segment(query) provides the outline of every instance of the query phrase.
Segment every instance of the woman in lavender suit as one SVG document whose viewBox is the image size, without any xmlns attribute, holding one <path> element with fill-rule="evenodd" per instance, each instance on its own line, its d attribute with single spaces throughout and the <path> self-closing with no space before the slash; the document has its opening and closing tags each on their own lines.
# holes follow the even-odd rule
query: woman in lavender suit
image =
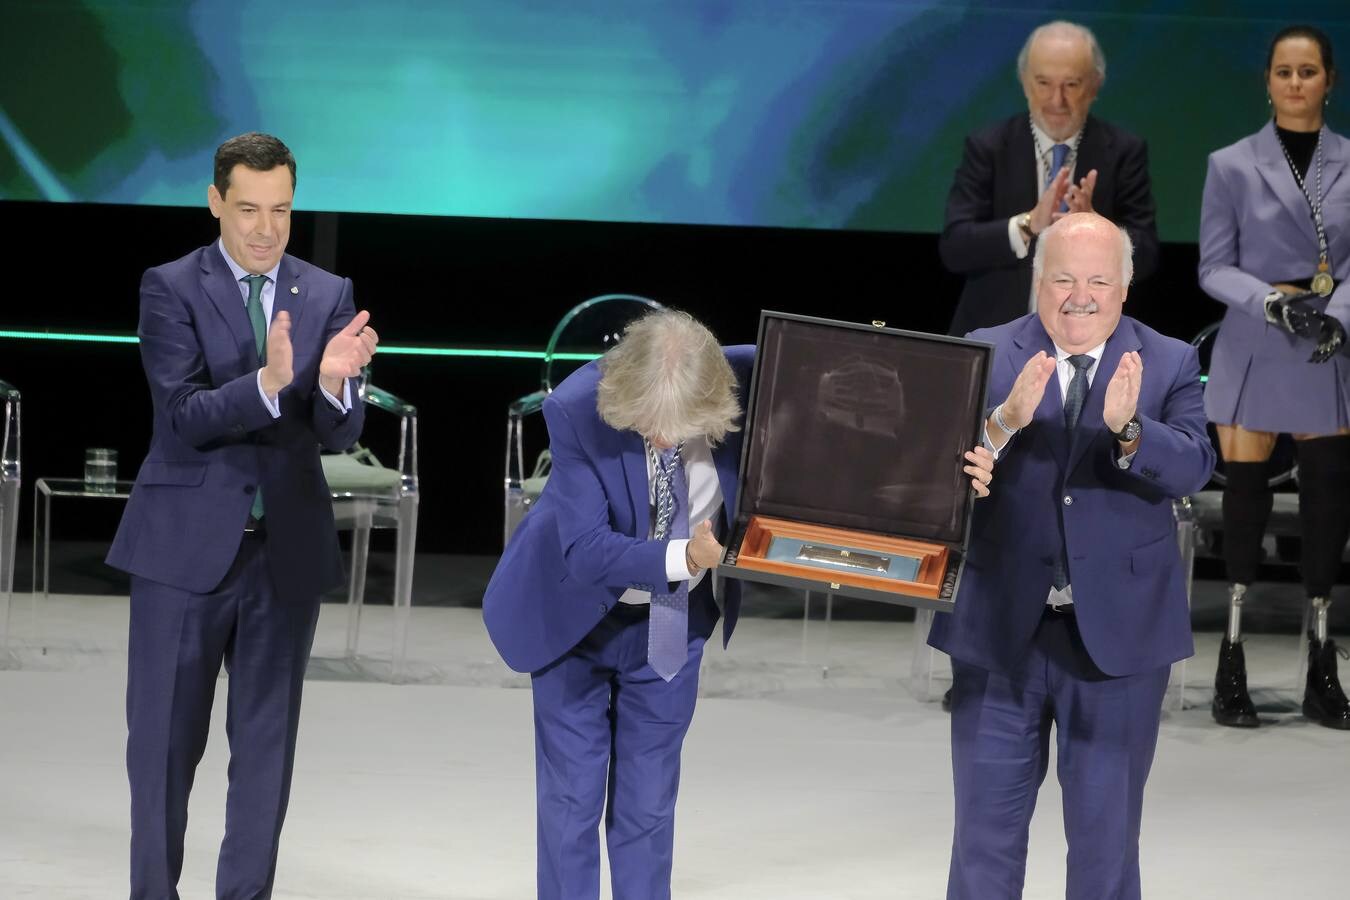
<svg viewBox="0 0 1350 900">
<path fill-rule="evenodd" d="M 1223 501 L 1224 554 L 1231 587 L 1229 629 L 1222 643 L 1212 712 L 1219 724 L 1251 728 L 1259 723 L 1247 690 L 1240 631 L 1241 599 L 1257 573 L 1265 524 L 1273 504 L 1266 466 L 1279 432 L 1292 434 L 1297 448 L 1303 582 L 1314 612 L 1303 714 L 1326 726 L 1350 730 L 1350 707 L 1336 674 L 1336 647 L 1326 632 L 1330 595 L 1350 528 L 1350 357 L 1343 346 L 1350 321 L 1350 142 L 1326 128 L 1323 111 L 1336 76 L 1330 39 L 1318 29 L 1298 25 L 1280 31 L 1272 41 L 1264 74 L 1274 118 L 1258 132 L 1210 155 L 1201 215 L 1199 281 L 1205 292 L 1229 306 L 1214 345 L 1205 401 L 1207 415 L 1216 425 L 1227 477 Z"/>
</svg>

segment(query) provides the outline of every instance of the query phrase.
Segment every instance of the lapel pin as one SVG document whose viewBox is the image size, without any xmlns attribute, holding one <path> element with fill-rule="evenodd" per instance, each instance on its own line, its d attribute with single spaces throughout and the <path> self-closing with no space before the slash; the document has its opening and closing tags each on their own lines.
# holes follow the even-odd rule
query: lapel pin
<svg viewBox="0 0 1350 900">
<path fill-rule="evenodd" d="M 294 295 L 299 295 L 299 290 L 298 286 L 292 286 L 289 291 Z"/>
</svg>

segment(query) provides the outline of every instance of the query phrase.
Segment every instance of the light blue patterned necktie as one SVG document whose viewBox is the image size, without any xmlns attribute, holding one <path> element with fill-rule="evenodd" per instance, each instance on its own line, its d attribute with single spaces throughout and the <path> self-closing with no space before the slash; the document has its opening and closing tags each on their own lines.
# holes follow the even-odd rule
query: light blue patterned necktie
<svg viewBox="0 0 1350 900">
<path fill-rule="evenodd" d="M 1052 146 L 1052 156 L 1048 176 L 1044 187 L 1048 187 L 1058 174 L 1064 163 L 1069 153 L 1070 148 L 1067 144 L 1059 143 Z"/>
<path fill-rule="evenodd" d="M 648 642 L 648 664 L 668 683 L 678 672 L 688 657 L 688 581 L 680 580 L 672 593 L 651 592 Z M 687 477 L 678 446 L 655 453 L 656 501 L 657 520 L 655 538 L 667 541 L 689 538 L 689 502 Z"/>
<path fill-rule="evenodd" d="M 1064 405 L 1064 418 L 1066 429 L 1066 438 L 1071 442 L 1073 433 L 1080 416 L 1088 390 L 1087 374 L 1094 361 L 1090 355 L 1084 354 L 1071 355 L 1068 360 L 1075 370 L 1067 390 Z M 1066 543 L 1062 536 L 1059 556 L 1056 560 L 1052 583 L 1056 590 L 1063 591 L 1069 582 L 1067 551 Z"/>
<path fill-rule="evenodd" d="M 1060 143 L 1052 146 L 1052 156 L 1049 174 L 1046 181 L 1045 187 L 1048 187 L 1062 168 L 1071 148 L 1066 144 Z M 1060 206 L 1060 211 L 1063 212 L 1068 210 L 1067 202 L 1062 202 Z"/>
</svg>

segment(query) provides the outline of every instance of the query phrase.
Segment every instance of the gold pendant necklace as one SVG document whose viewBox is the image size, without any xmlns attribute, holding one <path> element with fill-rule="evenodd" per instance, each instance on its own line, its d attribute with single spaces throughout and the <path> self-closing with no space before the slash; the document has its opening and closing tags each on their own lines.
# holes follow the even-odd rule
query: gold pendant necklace
<svg viewBox="0 0 1350 900">
<path fill-rule="evenodd" d="M 1325 257 L 1319 261 L 1317 274 L 1312 278 L 1310 286 L 1312 291 L 1320 296 L 1327 297 L 1333 292 L 1335 285 L 1334 280 L 1328 271 L 1329 267 Z"/>
</svg>

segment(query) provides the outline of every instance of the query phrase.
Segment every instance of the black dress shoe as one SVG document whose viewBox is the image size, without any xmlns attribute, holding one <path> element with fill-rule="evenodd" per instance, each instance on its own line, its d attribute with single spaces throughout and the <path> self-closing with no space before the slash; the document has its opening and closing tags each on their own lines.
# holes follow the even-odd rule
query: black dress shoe
<svg viewBox="0 0 1350 900">
<path fill-rule="evenodd" d="M 1337 655 L 1342 654 L 1350 658 L 1350 653 L 1337 647 L 1334 641 L 1319 642 L 1310 635 L 1307 681 L 1302 707 L 1303 715 L 1326 727 L 1350 731 L 1350 703 L 1339 682 L 1337 674 Z"/>
<path fill-rule="evenodd" d="M 1221 645 L 1215 685 L 1215 694 L 1212 705 L 1212 716 L 1218 724 L 1231 727 L 1252 728 L 1260 724 L 1254 706 L 1248 693 L 1244 651 L 1241 642 L 1234 644 L 1225 635 Z"/>
</svg>

